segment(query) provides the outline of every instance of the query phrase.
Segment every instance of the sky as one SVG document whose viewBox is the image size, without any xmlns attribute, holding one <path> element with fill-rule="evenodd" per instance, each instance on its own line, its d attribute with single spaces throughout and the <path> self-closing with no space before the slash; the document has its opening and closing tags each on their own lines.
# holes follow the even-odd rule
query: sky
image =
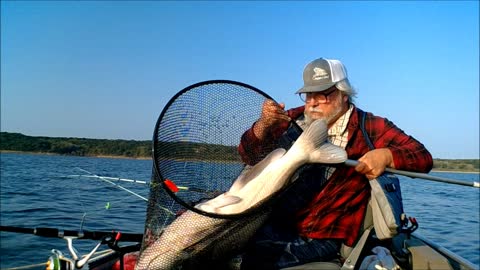
<svg viewBox="0 0 480 270">
<path fill-rule="evenodd" d="M 407 133 L 422 142 L 435 158 L 460 159 L 479 158 L 479 1 L 254 1 L 182 2 L 156 1 L 1 1 L 1 131 L 22 133 L 31 136 L 67 137 L 140 140 L 151 140 L 156 121 L 165 105 L 177 92 L 194 83 L 215 79 L 240 81 L 262 90 L 289 108 L 303 104 L 295 93 L 303 84 L 302 77 L 304 65 L 320 57 L 341 60 L 346 67 L 350 81 L 358 93 L 354 103 L 362 109 L 387 118 Z"/>
</svg>

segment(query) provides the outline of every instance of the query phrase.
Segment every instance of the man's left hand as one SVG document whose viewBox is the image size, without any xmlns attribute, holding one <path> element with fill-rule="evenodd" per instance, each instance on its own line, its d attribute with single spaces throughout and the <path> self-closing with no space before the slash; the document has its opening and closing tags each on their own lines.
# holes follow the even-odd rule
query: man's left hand
<svg viewBox="0 0 480 270">
<path fill-rule="evenodd" d="M 387 166 L 393 168 L 394 168 L 393 158 L 392 154 L 390 150 L 386 148 L 378 148 L 380 149 L 375 149 L 368 152 L 359 159 L 359 164 L 355 168 L 356 171 L 360 173 L 365 174 L 368 179 L 371 180 L 376 178 L 382 174 Z"/>
</svg>

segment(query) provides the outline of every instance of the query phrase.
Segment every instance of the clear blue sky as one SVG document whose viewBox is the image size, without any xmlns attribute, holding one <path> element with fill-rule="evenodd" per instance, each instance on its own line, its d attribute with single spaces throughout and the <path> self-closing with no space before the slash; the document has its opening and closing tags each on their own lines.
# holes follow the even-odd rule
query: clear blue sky
<svg viewBox="0 0 480 270">
<path fill-rule="evenodd" d="M 364 1 L 248 2 L 64 1 L 1 1 L 1 130 L 35 136 L 151 140 L 156 119 L 169 99 L 180 90 L 196 82 L 214 79 L 230 79 L 253 85 L 290 107 L 302 104 L 294 93 L 302 84 L 303 67 L 312 60 L 321 57 L 339 59 L 346 65 L 351 82 L 358 89 L 357 106 L 390 119 L 406 132 L 424 143 L 435 158 L 479 158 L 479 1 L 409 1 L 395 2 Z"/>
</svg>

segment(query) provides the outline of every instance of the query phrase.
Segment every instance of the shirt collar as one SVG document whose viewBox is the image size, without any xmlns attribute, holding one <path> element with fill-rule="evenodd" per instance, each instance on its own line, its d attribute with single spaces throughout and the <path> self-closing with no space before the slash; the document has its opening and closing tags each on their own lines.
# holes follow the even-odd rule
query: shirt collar
<svg viewBox="0 0 480 270">
<path fill-rule="evenodd" d="M 345 132 L 347 130 L 347 126 L 350 118 L 350 116 L 353 110 L 354 106 L 350 104 L 348 110 L 339 118 L 337 120 L 332 126 L 332 127 L 328 129 L 328 135 L 331 136 L 342 136 Z"/>
</svg>

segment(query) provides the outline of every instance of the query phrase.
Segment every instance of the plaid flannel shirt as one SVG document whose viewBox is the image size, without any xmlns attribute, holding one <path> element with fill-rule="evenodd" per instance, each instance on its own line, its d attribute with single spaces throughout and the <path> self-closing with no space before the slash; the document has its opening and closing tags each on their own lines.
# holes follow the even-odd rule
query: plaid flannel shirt
<svg viewBox="0 0 480 270">
<path fill-rule="evenodd" d="M 370 188 L 367 177 L 356 172 L 353 167 L 338 165 L 325 186 L 314 198 L 307 207 L 299 212 L 295 218 L 299 234 L 306 237 L 320 239 L 342 239 L 346 245 L 353 246 L 357 240 L 370 196 Z M 412 137 L 406 134 L 387 119 L 376 116 L 371 113 L 367 113 L 365 121 L 365 128 L 375 148 L 387 148 L 391 151 L 396 169 L 420 172 L 427 172 L 431 170 L 433 163 L 431 155 L 423 145 Z M 282 126 L 271 131 L 267 137 L 261 140 L 254 135 L 252 127 L 243 134 L 238 150 L 244 162 L 250 165 L 255 164 L 271 151 L 277 147 L 276 141 L 288 127 Z M 347 126 L 348 142 L 345 149 L 350 159 L 357 160 L 370 150 L 359 127 L 358 108 L 354 107 Z M 295 120 L 302 115 L 304 110 L 304 106 L 287 110 L 288 115 Z"/>
</svg>

